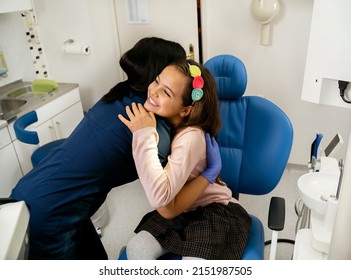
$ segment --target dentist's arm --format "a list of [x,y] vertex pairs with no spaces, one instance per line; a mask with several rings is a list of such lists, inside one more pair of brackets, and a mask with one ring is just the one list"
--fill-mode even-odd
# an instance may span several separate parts
[[210,138],[209,134],[206,132],[206,145],[207,167],[200,176],[197,177],[183,187],[171,202],[165,206],[157,209],[159,214],[166,219],[171,219],[179,215],[190,208],[200,196],[207,187],[215,181],[219,174],[222,166],[220,154],[218,145],[214,137]]

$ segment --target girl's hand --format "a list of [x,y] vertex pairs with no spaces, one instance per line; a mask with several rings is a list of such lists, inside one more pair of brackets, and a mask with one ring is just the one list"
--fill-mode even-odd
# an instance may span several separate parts
[[146,111],[142,104],[139,103],[137,104],[133,102],[132,105],[132,110],[128,105],[126,108],[126,112],[129,118],[129,120],[125,118],[120,114],[118,116],[119,119],[129,128],[131,132],[147,127],[152,127],[156,128],[156,119],[153,113],[151,112]]

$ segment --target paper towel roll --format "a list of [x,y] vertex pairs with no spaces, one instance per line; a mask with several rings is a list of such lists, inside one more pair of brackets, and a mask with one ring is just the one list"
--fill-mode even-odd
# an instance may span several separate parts
[[70,44],[64,44],[63,48],[62,46],[62,51],[66,54],[83,55],[89,55],[90,53],[90,47],[86,45]]

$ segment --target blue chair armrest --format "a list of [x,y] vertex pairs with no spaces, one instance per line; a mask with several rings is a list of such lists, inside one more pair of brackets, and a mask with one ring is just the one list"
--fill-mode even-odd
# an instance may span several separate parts
[[38,121],[37,115],[35,111],[32,111],[20,117],[15,121],[14,125],[14,129],[17,139],[22,142],[35,145],[39,143],[39,138],[37,132],[33,131],[29,131],[25,130],[26,127],[35,122]]

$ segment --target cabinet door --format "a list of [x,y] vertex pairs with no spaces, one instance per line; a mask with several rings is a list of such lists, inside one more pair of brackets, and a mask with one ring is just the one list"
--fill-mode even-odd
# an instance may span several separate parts
[[20,166],[24,176],[26,174],[34,167],[32,167],[31,158],[32,153],[34,152],[37,147],[36,145],[32,145],[23,143],[18,140],[12,141],[15,148],[20,165]]
[[79,123],[83,117],[83,112],[81,102],[79,102],[69,107],[65,110],[53,117],[49,120],[36,127],[35,129],[38,133],[40,142],[40,145],[42,145],[55,140],[68,137]]
[[16,184],[21,177],[22,177],[22,173],[16,154],[14,147],[12,143],[0,149],[0,197],[8,197],[12,189]]
[[52,119],[50,119],[43,123],[42,123],[31,130],[33,130],[37,131],[40,143],[40,145],[43,145],[52,141],[56,140],[57,138],[53,123],[52,124]]
[[3,127],[5,128],[0,129],[0,149],[6,146],[11,143],[11,140],[8,129],[7,127]]
[[81,102],[78,102],[55,116],[47,121],[37,126],[34,125],[28,126],[28,130],[34,130],[38,132],[40,143],[39,145],[34,145],[25,144],[17,140],[14,141],[14,142],[23,173],[24,174],[28,173],[32,168],[32,164],[30,158],[35,149],[42,145],[58,139],[65,138],[69,136],[81,120],[83,117],[83,112]]
[[65,138],[69,136],[73,131],[80,121],[82,120],[83,116],[83,112],[81,102],[78,102],[61,113],[52,118],[52,122],[55,132],[57,139]]

